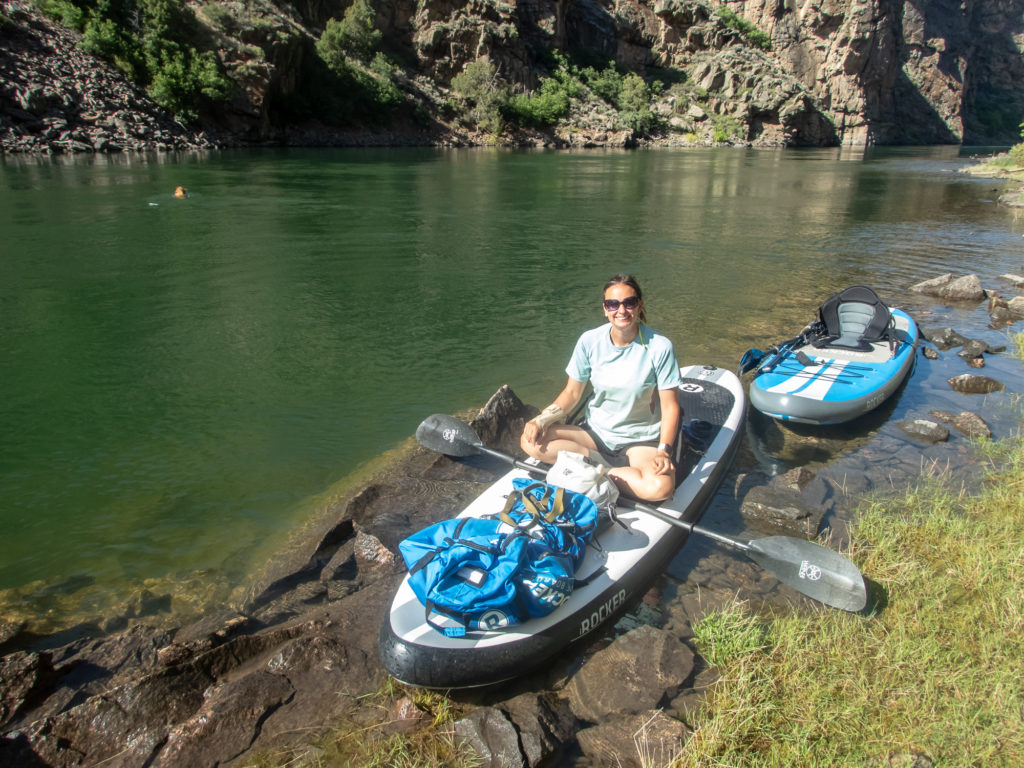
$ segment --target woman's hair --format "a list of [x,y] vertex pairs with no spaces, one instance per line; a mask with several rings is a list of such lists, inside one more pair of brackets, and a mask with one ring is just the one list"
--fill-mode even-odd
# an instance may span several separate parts
[[[610,287],[617,285],[627,285],[633,289],[638,299],[643,300],[642,291],[638,282],[634,276],[622,273],[619,273],[612,277],[604,286],[602,290],[602,298]],[[646,323],[645,309],[641,306],[638,316],[640,322]]]

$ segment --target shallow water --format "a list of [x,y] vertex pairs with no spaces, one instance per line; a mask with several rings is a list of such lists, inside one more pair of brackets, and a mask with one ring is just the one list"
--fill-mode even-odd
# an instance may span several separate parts
[[[830,293],[854,283],[869,283],[887,297],[904,299],[907,285],[946,272],[977,272],[988,287],[1004,272],[1024,272],[1023,223],[996,203],[998,183],[954,173],[968,162],[955,148],[796,151],[717,149],[639,152],[509,152],[493,150],[267,150],[153,158],[4,158],[0,163],[0,212],[6,243],[0,261],[0,525],[0,598],[5,614],[48,628],[118,610],[144,592],[173,594],[172,612],[223,603],[322,509],[343,482],[410,436],[425,415],[477,407],[506,382],[527,402],[547,403],[564,382],[564,366],[578,333],[601,322],[599,286],[615,271],[634,272],[644,286],[651,324],[674,340],[679,360],[734,367],[743,351],[791,335]],[[977,308],[948,308],[917,299],[908,307],[924,325],[954,325],[964,334],[999,340]],[[940,387],[920,365],[890,413],[895,419]],[[170,196],[177,184],[191,191],[184,201]]]

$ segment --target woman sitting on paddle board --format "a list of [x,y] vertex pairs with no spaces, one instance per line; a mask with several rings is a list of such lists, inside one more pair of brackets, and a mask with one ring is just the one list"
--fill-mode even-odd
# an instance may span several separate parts
[[[670,497],[675,489],[672,453],[681,418],[676,392],[680,383],[679,368],[671,342],[644,324],[646,320],[641,290],[634,276],[618,274],[605,284],[603,307],[608,323],[584,333],[578,340],[566,370],[569,377],[565,387],[552,404],[525,425],[520,445],[528,455],[552,464],[561,449],[586,454],[595,449],[614,467],[607,472],[623,491],[636,498],[656,502]],[[595,393],[586,406],[585,423],[581,426],[563,424],[565,414],[577,404],[589,380]]]

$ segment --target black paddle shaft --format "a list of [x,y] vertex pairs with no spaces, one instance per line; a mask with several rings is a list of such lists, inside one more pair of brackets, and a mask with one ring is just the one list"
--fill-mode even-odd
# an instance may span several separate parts
[[[820,602],[851,612],[862,611],[867,602],[867,594],[862,575],[853,563],[839,553],[810,541],[779,536],[747,541],[742,541],[677,518],[645,503],[620,497],[619,504],[653,516],[668,524],[709,538],[739,551],[763,567],[783,583]],[[485,453],[530,473],[545,475],[546,465],[523,462],[508,454],[486,446],[469,424],[444,414],[433,414],[420,424],[416,433],[417,440],[426,448],[451,456],[462,457]]]

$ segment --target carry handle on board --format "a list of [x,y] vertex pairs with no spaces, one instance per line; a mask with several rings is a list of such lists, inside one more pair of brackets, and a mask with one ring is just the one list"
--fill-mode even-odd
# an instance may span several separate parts
[[[781,536],[742,541],[680,519],[652,506],[620,496],[619,504],[653,516],[668,524],[712,539],[739,551],[764,568],[782,583],[819,602],[850,612],[861,612],[867,604],[867,592],[862,574],[852,562],[833,550],[803,539]],[[546,466],[528,464],[500,451],[487,447],[472,428],[464,422],[446,414],[434,414],[423,421],[416,430],[417,441],[426,448],[449,456],[462,457],[483,453],[493,456],[530,473],[543,473]]]

